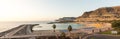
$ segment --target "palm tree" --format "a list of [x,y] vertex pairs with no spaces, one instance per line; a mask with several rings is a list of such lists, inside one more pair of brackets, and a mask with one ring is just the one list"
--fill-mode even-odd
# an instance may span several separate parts
[[[52,26],[54,30],[54,34],[55,33],[56,25],[54,23],[53,26]],[[58,35],[56,33],[56,38],[58,39]]]
[[54,23],[53,26],[52,26],[54,30],[55,33],[56,26]]
[[72,26],[70,24],[68,27],[69,34],[71,37]]
[[72,26],[70,25],[69,24],[68,29],[69,32],[72,31]]

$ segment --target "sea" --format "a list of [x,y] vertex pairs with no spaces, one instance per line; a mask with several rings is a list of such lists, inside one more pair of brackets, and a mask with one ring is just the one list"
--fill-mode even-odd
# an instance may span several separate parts
[[[34,26],[32,30],[53,30],[52,25],[54,24],[47,24],[51,21],[33,21],[31,22],[0,22],[0,32],[3,32],[16,27],[23,24],[40,24],[38,26]],[[56,26],[56,30],[67,30],[68,26],[71,25],[73,29],[80,29],[78,28],[83,27],[83,24],[71,23],[54,23]]]

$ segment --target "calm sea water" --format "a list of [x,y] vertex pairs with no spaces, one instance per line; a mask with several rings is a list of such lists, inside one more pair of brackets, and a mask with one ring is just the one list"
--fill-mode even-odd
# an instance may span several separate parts
[[[52,26],[54,24],[46,24],[49,22],[0,22],[0,32],[2,32],[10,29],[18,26],[22,24],[41,24],[37,26],[35,26],[33,28],[33,30],[52,30],[53,29]],[[83,26],[81,25],[83,24],[70,23],[55,23],[56,25],[56,30],[63,30],[67,29],[68,26],[71,25],[73,29],[77,29]]]

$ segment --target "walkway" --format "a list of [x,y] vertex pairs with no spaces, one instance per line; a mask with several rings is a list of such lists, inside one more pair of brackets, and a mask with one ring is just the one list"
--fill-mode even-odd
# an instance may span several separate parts
[[[32,27],[40,24],[24,24],[22,25],[21,25],[12,29],[11,30],[11,31],[0,37],[0,39],[3,38],[1,39],[6,38],[21,38],[28,37],[41,36],[45,36],[43,35],[30,35],[31,32],[32,34]],[[3,34],[5,33],[0,33]],[[25,33],[25,34],[24,35],[24,33]]]
[[15,34],[17,32],[26,27],[27,26],[21,26],[21,27],[15,30],[13,30],[13,31],[6,34],[5,37],[7,36],[11,36]]
[[120,39],[120,36],[114,35],[109,35],[99,34],[95,34],[93,35],[89,35],[82,39]]

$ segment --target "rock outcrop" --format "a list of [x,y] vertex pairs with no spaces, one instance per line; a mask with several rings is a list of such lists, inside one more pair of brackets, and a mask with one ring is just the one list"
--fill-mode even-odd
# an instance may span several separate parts
[[120,6],[117,6],[113,7],[107,7],[99,8],[93,11],[86,12],[81,16],[78,17],[75,21],[81,22],[90,21],[90,22],[95,21],[107,21],[116,20],[120,20]]

